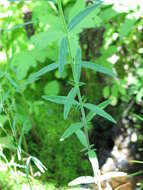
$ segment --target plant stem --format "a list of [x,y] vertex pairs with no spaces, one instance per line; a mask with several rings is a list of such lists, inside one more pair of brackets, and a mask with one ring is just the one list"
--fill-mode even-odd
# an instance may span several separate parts
[[[76,78],[73,67],[74,63],[74,60],[72,56],[71,45],[70,46],[69,34],[67,28],[66,22],[64,16],[62,7],[61,0],[58,0],[58,5],[60,17],[63,25],[64,31],[66,34],[68,39],[68,43],[69,53],[71,61],[71,64],[73,76],[74,81],[76,81]],[[86,138],[88,149],[89,151],[90,149],[90,145],[88,131],[88,127],[86,119],[85,111],[84,109],[83,102],[79,86],[77,83],[77,94],[80,105],[80,107],[82,118],[83,123],[84,127],[84,131]]]

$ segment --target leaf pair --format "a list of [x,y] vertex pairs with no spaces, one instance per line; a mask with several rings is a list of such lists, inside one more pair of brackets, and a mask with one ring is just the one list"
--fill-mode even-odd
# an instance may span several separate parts
[[70,125],[70,127],[66,129],[66,130],[60,139],[60,141],[64,141],[65,139],[69,137],[73,134],[75,133],[77,137],[83,146],[87,148],[88,147],[85,135],[83,131],[81,129],[83,126],[80,122],[79,123],[75,123]]
[[91,111],[95,113],[100,116],[101,116],[114,123],[116,123],[116,121],[107,113],[98,106],[88,103],[85,103],[84,106],[85,107]]
[[69,92],[67,96],[42,96],[44,99],[49,101],[52,102],[60,104],[64,104],[64,119],[67,119],[69,112],[73,104],[76,105],[78,105],[78,103],[75,99],[77,92],[77,88],[75,87],[73,87]]

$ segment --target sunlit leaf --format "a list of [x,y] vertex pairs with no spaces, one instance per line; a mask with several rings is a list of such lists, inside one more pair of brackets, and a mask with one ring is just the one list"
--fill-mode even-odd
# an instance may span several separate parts
[[87,16],[100,5],[101,5],[101,1],[99,0],[95,2],[92,6],[88,7],[80,12],[69,22],[68,26],[68,30],[69,32],[75,27]]
[[39,34],[34,35],[31,39],[31,40],[38,48],[43,49],[45,48],[50,44],[55,41],[57,41],[61,39],[64,35],[65,34],[61,31],[60,31],[53,29],[48,29],[47,31],[39,33]]
[[130,19],[125,19],[124,23],[121,25],[120,30],[120,36],[121,38],[127,36],[131,31],[136,21],[136,19],[134,18]]
[[62,141],[69,137],[70,136],[82,127],[81,123],[73,123],[75,124],[71,124],[70,126],[64,133],[60,139],[60,141]]
[[65,120],[68,116],[68,115],[73,103],[76,96],[77,91],[76,87],[75,87],[71,89],[66,98],[66,100],[64,106],[64,118]]
[[32,157],[32,159],[35,164],[39,170],[43,173],[48,169],[41,163],[43,162],[39,162],[41,161],[36,158],[36,157]]
[[82,184],[88,184],[95,183],[95,181],[94,177],[88,176],[83,176],[79,177],[75,179],[68,184],[68,186],[74,186]]
[[116,121],[107,113],[99,107],[95,105],[89,103],[85,103],[84,106],[85,107],[90,110],[96,113],[96,114],[101,116],[114,123],[116,123]]
[[111,70],[101,65],[94,63],[84,61],[83,63],[82,61],[82,66],[85,68],[90,69],[95,71],[100,72],[107,75],[114,77],[117,75]]
[[92,166],[93,171],[95,179],[97,179],[99,175],[99,165],[97,156],[95,152],[96,151],[90,150],[88,152],[88,156],[91,164]]

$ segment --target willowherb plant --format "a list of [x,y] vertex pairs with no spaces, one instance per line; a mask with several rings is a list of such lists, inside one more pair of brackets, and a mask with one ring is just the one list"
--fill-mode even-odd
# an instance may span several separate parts
[[[69,183],[70,186],[75,185],[86,183],[90,183],[93,182],[97,184],[99,189],[101,189],[100,177],[100,173],[98,161],[96,153],[93,147],[90,143],[88,133],[88,124],[96,114],[107,119],[115,124],[116,122],[110,115],[103,110],[103,109],[109,105],[111,101],[109,100],[103,102],[98,105],[93,104],[85,102],[81,94],[80,88],[85,84],[80,81],[81,72],[83,68],[88,69],[108,75],[113,77],[116,75],[112,71],[100,65],[90,62],[82,61],[82,57],[81,48],[77,46],[76,52],[73,48],[70,39],[76,35],[76,27],[93,11],[103,3],[99,0],[98,0],[92,5],[86,8],[73,17],[67,25],[63,12],[61,0],[57,0],[58,8],[59,15],[61,20],[62,29],[59,33],[59,37],[56,36],[56,40],[58,38],[60,42],[59,52],[59,56],[57,62],[49,65],[43,68],[39,71],[31,75],[30,76],[27,81],[27,84],[32,82],[36,80],[41,76],[48,72],[52,71],[58,68],[60,76],[62,76],[64,69],[66,65],[70,65],[73,77],[73,81],[71,82],[72,86],[67,96],[43,96],[44,99],[55,103],[64,105],[64,119],[66,120],[70,111],[71,107],[74,105],[75,109],[79,108],[81,115],[81,119],[75,123],[71,124],[67,130],[64,133],[60,139],[61,142],[73,134],[75,134],[83,146],[83,150],[87,155],[93,169],[93,177],[89,176],[85,177],[80,177],[76,179]],[[88,114],[86,115],[85,109],[89,110]],[[55,33],[55,28],[52,32]]]

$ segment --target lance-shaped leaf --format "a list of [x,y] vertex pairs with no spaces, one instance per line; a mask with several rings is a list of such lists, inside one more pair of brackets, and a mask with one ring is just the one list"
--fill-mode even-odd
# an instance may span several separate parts
[[65,120],[68,116],[68,115],[73,103],[76,96],[77,91],[76,87],[75,87],[71,89],[66,98],[66,100],[64,106],[64,118]]
[[112,77],[115,77],[116,75],[113,71],[101,65],[94,63],[84,61],[83,63],[82,61],[82,66],[85,68],[90,69],[95,71],[100,72],[104,74],[108,75]]
[[82,184],[86,184],[95,183],[95,181],[94,177],[88,176],[83,176],[79,177],[75,179],[68,184],[68,186],[74,186]]
[[20,90],[18,83],[17,85],[16,81],[14,81],[11,77],[9,73],[6,75],[6,76],[11,85],[14,87],[17,92],[20,92],[21,88]]
[[[103,109],[107,107],[111,102],[111,99],[109,99],[99,104],[98,105],[99,108]],[[89,122],[93,119],[96,114],[95,112],[91,111],[90,110],[86,117],[87,122]]]
[[35,78],[35,80],[45,74],[58,68],[58,64],[57,63],[53,63],[51,64],[46,66],[41,69],[37,72],[31,74],[28,79],[29,81],[32,80],[34,81]]
[[[59,104],[63,104],[64,105],[66,101],[66,98],[68,97],[64,96],[51,96],[43,95],[42,98],[48,101]],[[78,105],[78,103],[75,99],[73,102],[74,105]]]
[[99,165],[97,156],[95,152],[96,151],[90,150],[88,152],[88,157],[92,166],[93,171],[95,179],[97,180],[99,176]]
[[77,50],[75,61],[74,68],[74,72],[76,77],[76,81],[79,81],[81,73],[81,58],[82,60],[81,55],[81,50],[79,47]]
[[75,133],[77,137],[83,146],[87,148],[88,146],[84,132],[80,129],[78,129],[78,131],[77,129]]
[[66,58],[68,50],[68,41],[67,37],[63,37],[60,44],[59,55],[59,73],[61,78],[64,68],[64,67],[66,63]]
[[97,113],[96,114],[101,116],[114,123],[116,123],[116,121],[107,113],[99,107],[95,105],[89,103],[85,103],[84,106],[85,107],[93,112]]
[[95,3],[91,6],[88,7],[80,12],[69,22],[68,26],[68,30],[69,32],[74,28],[87,16],[94,10],[95,10],[95,8],[99,6],[101,3],[101,1],[99,0],[97,0],[96,3]]
[[73,123],[75,124],[71,124],[70,126],[64,133],[60,139],[60,141],[62,141],[69,137],[70,136],[82,127],[81,123]]

